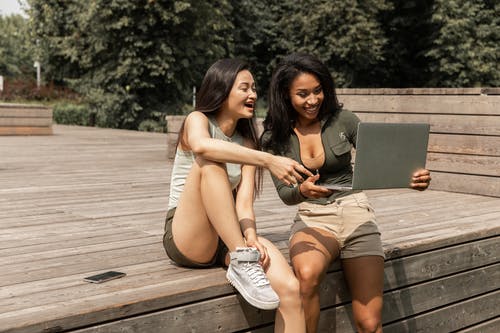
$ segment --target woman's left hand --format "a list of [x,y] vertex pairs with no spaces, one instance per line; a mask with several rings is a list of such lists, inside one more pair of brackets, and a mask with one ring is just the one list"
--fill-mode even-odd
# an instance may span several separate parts
[[411,188],[421,191],[427,189],[429,185],[431,180],[430,171],[426,169],[421,169],[417,171],[412,175],[412,180],[411,185],[410,183]]
[[262,266],[264,270],[266,270],[270,263],[270,259],[268,254],[267,252],[267,248],[261,243],[256,239],[254,240],[247,240],[246,243],[247,246],[256,248],[260,253],[260,263]]

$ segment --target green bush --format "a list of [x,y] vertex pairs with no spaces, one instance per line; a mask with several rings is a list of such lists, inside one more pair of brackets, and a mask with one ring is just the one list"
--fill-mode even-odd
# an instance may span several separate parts
[[159,133],[165,132],[165,126],[166,126],[165,122],[156,121],[154,120],[149,119],[143,121],[139,124],[138,129],[139,131],[154,132],[161,132]]
[[83,104],[64,103],[60,103],[53,106],[53,118],[56,123],[61,124],[72,125],[91,126],[95,126],[95,113],[91,111],[87,105]]

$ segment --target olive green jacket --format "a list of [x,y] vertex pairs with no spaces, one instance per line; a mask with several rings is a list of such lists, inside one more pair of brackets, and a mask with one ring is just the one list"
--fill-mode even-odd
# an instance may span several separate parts
[[[357,134],[357,126],[360,121],[358,117],[348,110],[341,110],[336,116],[332,116],[321,121],[321,136],[325,157],[325,162],[319,170],[320,178],[317,183],[348,184],[352,183],[351,149],[355,146]],[[343,196],[351,193],[350,191],[344,192],[335,192],[328,197],[320,198],[316,199],[304,197],[300,192],[298,186],[291,187],[272,176],[273,181],[279,195],[283,202],[288,205],[294,205],[304,201],[325,205],[334,201],[336,197]],[[300,155],[300,146],[298,138],[292,128],[290,128],[290,142],[288,151],[283,156],[289,157],[303,164]],[[264,143],[269,137],[271,132],[265,131],[262,138]],[[310,170],[311,172],[316,173],[316,170]]]

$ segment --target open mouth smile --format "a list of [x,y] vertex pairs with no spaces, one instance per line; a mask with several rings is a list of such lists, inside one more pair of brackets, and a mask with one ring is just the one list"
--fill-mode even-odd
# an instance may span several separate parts
[[254,104],[256,103],[252,102],[246,102],[244,105],[249,108],[254,109]]
[[305,107],[304,110],[308,113],[314,113],[318,111],[319,107],[317,104],[316,106],[310,107]]

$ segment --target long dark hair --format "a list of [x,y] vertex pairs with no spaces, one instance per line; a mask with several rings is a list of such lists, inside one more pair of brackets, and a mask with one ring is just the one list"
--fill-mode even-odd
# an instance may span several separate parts
[[324,98],[317,117],[321,120],[337,114],[342,107],[337,98],[333,79],[326,65],[321,62],[318,58],[312,55],[303,53],[292,53],[284,58],[279,64],[273,73],[268,94],[268,111],[264,123],[264,131],[265,135],[262,144],[265,149],[271,150],[275,153],[280,154],[288,150],[291,131],[297,119],[297,113],[292,106],[290,96],[290,87],[294,79],[299,75],[303,73],[308,73],[314,75],[319,81],[323,90]]
[[[249,70],[249,65],[244,61],[237,59],[227,59],[221,59],[216,62],[207,70],[196,97],[196,102],[194,110],[206,113],[216,113],[220,111],[221,107],[229,95],[239,72],[245,70]],[[243,137],[252,141],[256,149],[260,149],[260,143],[258,138],[255,120],[255,116],[249,119],[239,119],[235,128]],[[255,191],[258,195],[262,186],[262,168],[258,167]],[[179,139],[183,134],[184,124],[182,124],[179,134]]]

